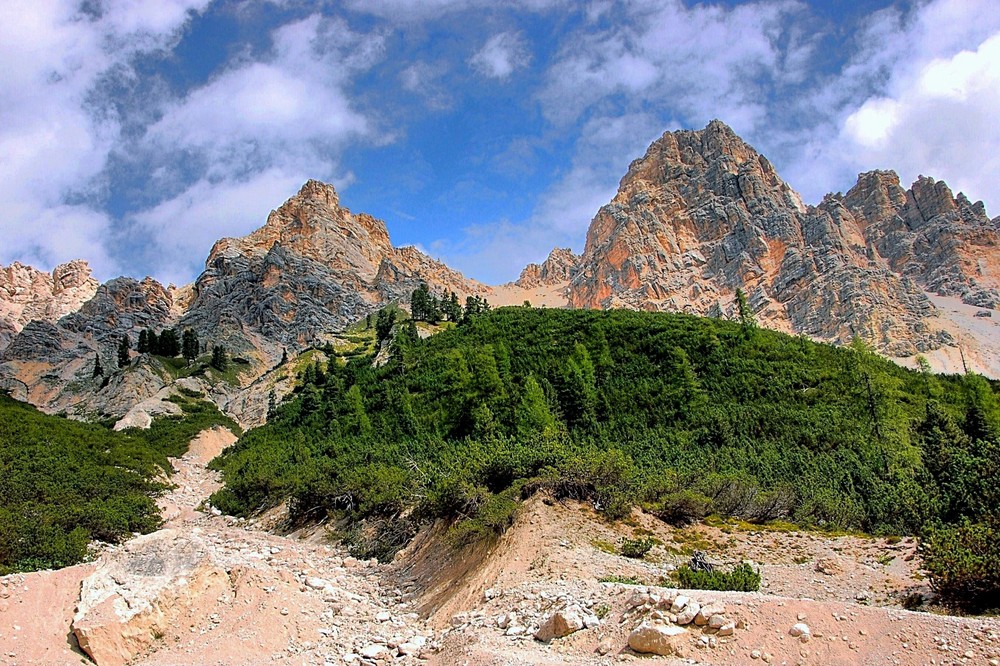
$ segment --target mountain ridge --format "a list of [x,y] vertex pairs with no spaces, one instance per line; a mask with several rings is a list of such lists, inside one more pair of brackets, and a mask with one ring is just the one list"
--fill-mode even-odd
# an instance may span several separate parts
[[[519,304],[542,294],[550,305],[680,311],[715,317],[735,317],[736,290],[743,290],[762,326],[842,344],[860,336],[884,354],[898,358],[924,354],[955,357],[954,349],[974,368],[1000,377],[1000,350],[990,346],[994,318],[966,316],[959,326],[931,299],[954,298],[989,315],[1000,303],[1000,217],[989,220],[983,204],[952,193],[944,182],[921,177],[906,191],[893,171],[869,171],[845,194],[829,194],[817,206],[806,205],[763,156],[717,119],[701,130],[667,131],[627,168],[615,197],[598,211],[590,224],[581,256],[557,247],[542,264],[528,264],[515,283],[493,287],[472,280],[412,247],[394,247],[382,220],[341,206],[335,187],[313,179],[267,216],[265,224],[243,237],[219,239],[209,251],[204,270],[190,286],[166,287],[151,279],[118,278],[97,286],[85,261],[71,262],[46,275],[25,267],[0,270],[0,386],[44,409],[84,417],[121,416],[137,403],[167,390],[174,378],[133,357],[127,373],[100,387],[92,386],[92,364],[99,357],[104,368],[114,368],[118,343],[125,334],[134,342],[140,328],[191,327],[206,345],[222,344],[242,362],[233,384],[202,387],[220,407],[252,411],[241,423],[258,422],[266,408],[266,392],[242,395],[286,355],[331,342],[331,335],[394,301],[403,303],[422,281],[435,292],[486,297],[502,304]],[[54,295],[33,310],[24,304],[25,285],[40,282]],[[72,298],[56,299],[57,284]],[[983,329],[967,336],[969,322]]]

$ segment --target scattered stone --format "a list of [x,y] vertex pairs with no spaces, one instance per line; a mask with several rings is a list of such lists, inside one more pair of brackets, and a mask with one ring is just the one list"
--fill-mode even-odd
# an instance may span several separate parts
[[680,625],[687,625],[692,623],[700,610],[700,606],[697,601],[691,600],[684,609],[677,616],[676,623]]
[[540,641],[547,642],[557,638],[561,638],[584,628],[584,622],[578,609],[573,608],[555,612],[544,621],[535,634],[535,638]]
[[668,624],[655,624],[643,621],[630,635],[628,641],[628,646],[636,652],[664,656],[685,656],[684,647],[689,633],[686,629]]
[[815,570],[829,576],[834,576],[841,575],[844,571],[843,564],[839,558],[835,556],[822,557],[816,561]]
[[808,642],[813,637],[810,628],[804,623],[797,623],[791,627],[789,634],[793,637],[799,638],[801,642]]

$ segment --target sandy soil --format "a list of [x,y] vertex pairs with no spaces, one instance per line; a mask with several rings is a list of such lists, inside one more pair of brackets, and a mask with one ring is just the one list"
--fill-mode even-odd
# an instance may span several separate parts
[[567,294],[568,282],[553,285],[530,288],[523,288],[511,283],[492,287],[492,293],[487,297],[492,306],[518,306],[527,301],[534,307],[564,308],[568,307],[568,299]]
[[[991,310],[967,305],[958,298],[927,293],[928,298],[939,308],[940,316],[933,319],[932,323],[951,333],[962,350],[951,346],[924,353],[933,370],[937,372],[956,374],[964,372],[962,352],[969,370],[981,373],[992,378],[1000,379],[1000,311]],[[903,359],[894,359],[909,367],[916,367],[916,356]],[[988,313],[992,316],[975,316],[979,313]]]

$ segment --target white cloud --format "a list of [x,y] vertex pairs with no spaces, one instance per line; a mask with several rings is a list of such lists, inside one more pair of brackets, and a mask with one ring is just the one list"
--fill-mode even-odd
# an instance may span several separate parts
[[178,284],[185,284],[202,269],[210,248],[219,238],[245,235],[248,231],[263,225],[269,211],[296,192],[309,177],[308,173],[269,169],[243,180],[230,180],[218,182],[201,180],[186,188],[181,194],[136,215],[134,221],[143,237],[152,241],[158,255],[159,267],[157,274],[162,281]]
[[946,180],[954,191],[964,191],[972,200],[983,199],[992,216],[1000,212],[1000,125],[996,121],[996,110],[1000,104],[1000,16],[990,0],[935,0],[906,15],[892,8],[876,13],[855,40],[864,47],[837,75],[827,79],[796,111],[816,119],[812,125],[788,135],[788,145],[782,152],[791,156],[783,175],[812,202],[818,201],[825,192],[850,188],[859,172],[877,168],[895,169],[906,187],[920,174]]
[[144,1],[110,2],[103,5],[99,16],[83,14],[76,2],[53,0],[7,0],[0,8],[0,144],[0,197],[5,213],[0,226],[0,263],[18,259],[44,267],[79,256],[91,260],[98,275],[108,276],[115,267],[101,241],[109,234],[110,218],[89,202],[101,189],[100,175],[118,138],[119,128],[116,116],[94,108],[88,96],[99,81],[113,71],[125,67],[136,54],[165,48],[175,40],[192,13],[202,10],[208,0]]
[[470,65],[483,76],[503,80],[508,79],[513,72],[527,65],[530,59],[530,53],[524,40],[518,33],[504,32],[493,36],[469,60]]
[[242,235],[261,225],[270,207],[292,195],[307,178],[320,178],[347,183],[351,176],[339,169],[338,156],[347,143],[362,137],[374,143],[387,140],[352,103],[346,88],[354,75],[367,69],[382,57],[381,37],[352,32],[343,21],[313,16],[275,29],[271,54],[262,61],[239,60],[205,84],[167,106],[162,116],[135,147],[137,160],[159,165],[156,178],[180,192],[133,216],[133,221],[154,234],[160,249],[153,258],[156,274],[183,281],[196,273],[213,242],[221,235]]
[[376,16],[396,22],[424,21],[445,16],[457,12],[475,9],[492,8],[499,5],[506,9],[521,9],[538,12],[569,4],[566,0],[506,0],[502,3],[497,3],[493,0],[346,0],[345,6],[354,11]]

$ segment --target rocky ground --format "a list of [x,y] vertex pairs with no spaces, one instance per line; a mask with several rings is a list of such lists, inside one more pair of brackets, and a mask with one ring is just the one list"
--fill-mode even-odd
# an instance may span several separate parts
[[[1000,656],[1000,620],[901,610],[902,600],[929,592],[919,573],[913,542],[759,529],[736,523],[673,529],[639,513],[623,523],[607,524],[588,506],[536,497],[526,504],[514,527],[495,544],[455,550],[441,527],[425,532],[389,566],[359,561],[329,542],[322,528],[281,537],[253,523],[217,515],[202,503],[219,482],[203,465],[234,439],[224,430],[203,432],[176,466],[176,489],[162,499],[165,529],[104,551],[94,563],[59,570],[0,578],[0,664],[80,664],[95,659],[99,665],[264,664],[605,664],[637,660],[645,663],[776,664],[996,665]],[[763,574],[761,593],[682,591],[660,585],[697,548],[720,566],[750,560]],[[616,554],[620,539],[647,535],[659,542],[642,561]]]

